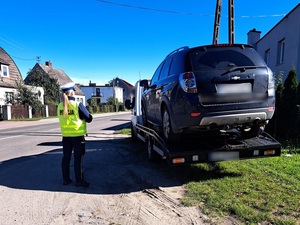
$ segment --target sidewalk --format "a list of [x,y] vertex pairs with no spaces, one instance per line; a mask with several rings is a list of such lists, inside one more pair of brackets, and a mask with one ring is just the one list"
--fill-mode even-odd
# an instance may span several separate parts
[[[58,124],[58,118],[44,118],[39,120],[33,121],[14,121],[8,120],[0,121],[0,130],[11,128],[16,128],[20,127],[37,125],[41,124],[56,123]],[[93,116],[94,118],[108,116],[122,114],[128,114],[131,112],[127,111],[125,112],[117,112],[109,113],[93,114]]]

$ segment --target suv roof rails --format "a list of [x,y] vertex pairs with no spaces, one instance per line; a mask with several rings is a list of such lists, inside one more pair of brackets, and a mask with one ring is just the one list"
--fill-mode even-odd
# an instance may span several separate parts
[[177,53],[177,52],[189,49],[189,47],[187,46],[183,46],[185,47],[181,47],[173,51],[166,56],[166,58],[173,54]]
[[228,44],[224,43],[226,44],[216,44],[210,45],[198,46],[201,47],[207,48],[214,47],[239,47],[243,49],[245,49],[247,47],[253,48],[254,47],[248,44],[235,44],[237,43],[232,44]]

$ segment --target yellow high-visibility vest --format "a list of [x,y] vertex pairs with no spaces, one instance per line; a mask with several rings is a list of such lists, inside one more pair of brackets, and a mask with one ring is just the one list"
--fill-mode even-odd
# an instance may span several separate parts
[[70,103],[68,107],[68,116],[64,117],[63,114],[63,104],[59,103],[57,110],[57,113],[59,120],[61,131],[63,137],[71,137],[82,136],[86,134],[87,133],[86,126],[86,121],[79,118],[79,111],[78,109],[79,103],[78,103],[74,101],[70,101]]

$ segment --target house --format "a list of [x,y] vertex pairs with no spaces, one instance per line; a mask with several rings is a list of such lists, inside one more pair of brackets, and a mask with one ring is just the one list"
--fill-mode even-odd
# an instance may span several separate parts
[[[14,103],[14,96],[16,95],[17,91],[17,82],[21,82],[23,85],[23,80],[20,72],[17,66],[14,61],[10,56],[4,49],[0,47],[0,106],[1,106]],[[35,87],[26,85],[32,91],[37,94],[37,98],[44,104],[44,89],[41,87]]]
[[132,85],[126,81],[117,77],[110,81],[109,84],[103,85],[95,85],[97,84],[90,81],[89,85],[80,85],[82,92],[86,95],[87,101],[91,98],[97,98],[99,103],[107,103],[107,99],[110,97],[116,97],[120,103],[124,103],[126,99],[130,99],[132,95],[133,85]]
[[[36,71],[40,72],[42,76],[48,76],[52,78],[56,78],[60,86],[61,85],[68,83],[73,81],[70,78],[63,70],[55,68],[52,66],[52,62],[46,60],[45,65],[38,63],[35,64],[35,65],[24,80],[25,83],[27,83],[29,79],[30,81],[30,77],[32,74],[32,72]],[[75,85],[75,96],[76,101],[81,102],[85,105],[85,95],[77,85]]]
[[292,67],[296,69],[298,81],[300,81],[300,15],[300,4],[299,4],[282,19],[266,34],[261,38],[260,37],[261,32],[254,29],[248,32],[248,44],[251,44],[264,59],[267,64],[271,69],[277,78],[281,72],[283,76],[282,79],[285,80],[288,74]]
[[[18,92],[17,85],[18,82],[24,84],[21,74],[17,66],[14,61],[10,56],[4,49],[0,47],[0,119],[10,120],[15,114],[14,112],[16,107],[15,105],[12,109],[12,105],[15,101],[15,96]],[[25,86],[33,92],[41,103],[44,104],[44,89],[41,87],[37,87],[26,85]],[[32,109],[28,108],[28,114],[32,117]]]
[[23,80],[20,72],[14,61],[4,49],[0,47],[0,106],[6,105],[8,103],[13,103],[14,96],[17,91],[16,86],[16,81],[20,81],[23,82]]
[[106,103],[108,102],[108,98],[113,97],[114,97],[119,100],[118,101],[118,102],[123,103],[123,88],[117,86],[101,85],[96,85],[96,83],[93,83],[90,81],[89,85],[80,85],[80,87],[83,93],[85,94],[86,98],[86,103],[88,106],[88,100],[92,98],[96,98],[98,101],[98,103]]
[[115,86],[123,88],[123,101],[121,102],[125,102],[126,99],[130,99],[132,95],[133,87],[134,89],[133,85],[122,79],[117,77],[118,78],[113,79],[113,81],[111,83],[112,86]]

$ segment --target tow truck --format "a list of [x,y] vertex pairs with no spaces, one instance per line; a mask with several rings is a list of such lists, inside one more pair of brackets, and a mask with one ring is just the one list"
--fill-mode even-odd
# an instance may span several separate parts
[[126,108],[132,110],[131,121],[131,135],[133,141],[141,141],[146,143],[148,158],[152,161],[160,159],[166,160],[169,165],[183,165],[201,163],[209,163],[232,160],[239,160],[255,158],[271,157],[280,156],[281,152],[281,144],[266,132],[262,132],[259,136],[246,139],[239,136],[238,132],[234,131],[230,132],[223,132],[221,131],[208,136],[203,136],[200,134],[188,134],[182,138],[180,142],[175,144],[166,142],[162,136],[160,128],[143,123],[143,117],[141,103],[141,98],[144,91],[145,85],[148,80],[140,80],[136,82],[132,99],[126,100],[125,104]]

